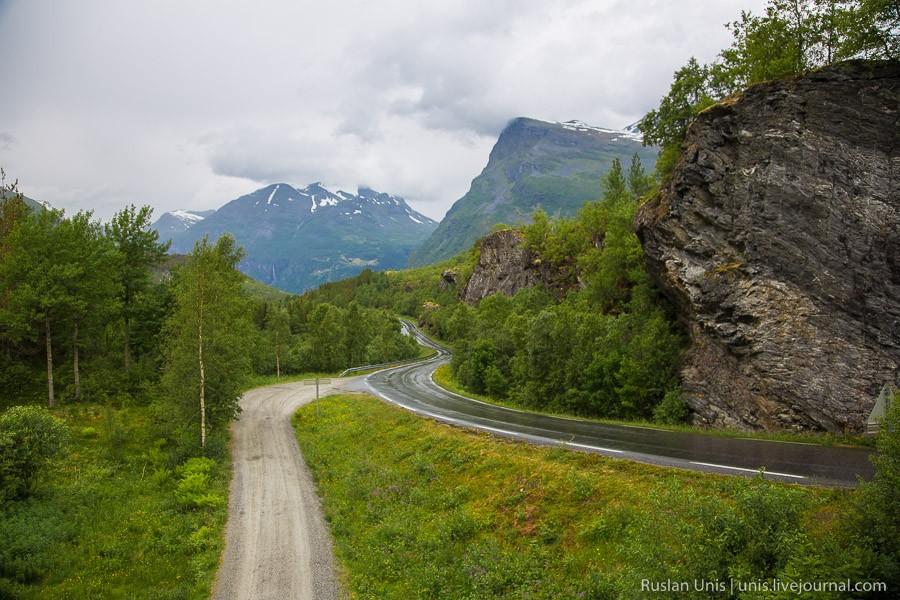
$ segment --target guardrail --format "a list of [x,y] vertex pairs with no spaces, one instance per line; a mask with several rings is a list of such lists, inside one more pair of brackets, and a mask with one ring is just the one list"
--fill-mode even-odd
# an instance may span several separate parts
[[[350,373],[407,364],[425,359],[412,359],[384,363],[365,365],[349,368],[341,372],[337,377],[343,377]],[[423,339],[429,343],[421,344],[433,349],[438,354],[446,353],[446,349],[436,344],[423,335],[418,330],[413,324],[402,319],[398,319],[407,333],[417,339]]]

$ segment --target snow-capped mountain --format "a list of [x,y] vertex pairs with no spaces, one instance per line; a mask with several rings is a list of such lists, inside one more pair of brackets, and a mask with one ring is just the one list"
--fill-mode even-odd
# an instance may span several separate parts
[[[212,240],[229,232],[246,251],[246,257],[240,266],[242,271],[253,278],[288,291],[300,291],[327,281],[348,277],[367,267],[378,269],[403,268],[410,251],[433,231],[437,223],[413,209],[400,197],[361,187],[356,194],[340,190],[331,191],[318,182],[299,189],[287,183],[275,183],[231,201],[204,218],[194,219],[199,213],[183,211],[179,222],[186,226],[180,231],[171,232],[172,252],[189,253],[194,243],[205,235]],[[164,235],[161,225],[162,218],[153,226]],[[177,218],[174,212],[166,214]]]
[[160,240],[165,241],[170,240],[177,234],[185,231],[189,229],[194,225],[215,212],[215,210],[196,211],[180,210],[176,210],[162,214],[152,227],[160,233]]
[[637,122],[620,130],[612,129],[589,125],[581,121],[575,120],[570,120],[565,122],[557,122],[557,124],[570,131],[582,132],[592,132],[606,134],[608,141],[614,142],[620,139],[642,142],[643,138],[637,126]]

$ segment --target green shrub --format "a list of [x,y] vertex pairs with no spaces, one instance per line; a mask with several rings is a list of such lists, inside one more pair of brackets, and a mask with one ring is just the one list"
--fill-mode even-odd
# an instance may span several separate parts
[[62,451],[69,438],[69,430],[64,422],[48,413],[45,409],[32,406],[18,406],[7,409],[0,417],[0,499],[21,497],[30,492],[38,475],[48,462]]
[[210,491],[212,474],[217,464],[211,459],[203,457],[196,457],[190,459],[177,469],[179,480],[176,486],[175,493],[176,500],[180,506],[191,509],[208,508],[213,508],[223,505],[225,501],[223,497]]
[[653,418],[656,422],[664,424],[677,424],[686,422],[689,415],[689,409],[681,394],[680,388],[676,388],[668,391],[660,402],[653,410]]
[[865,551],[865,569],[871,579],[885,581],[890,589],[900,589],[900,394],[896,394],[887,411],[876,442],[876,451],[873,457],[876,473],[872,480],[861,485],[856,505],[857,513],[853,527],[853,536]]

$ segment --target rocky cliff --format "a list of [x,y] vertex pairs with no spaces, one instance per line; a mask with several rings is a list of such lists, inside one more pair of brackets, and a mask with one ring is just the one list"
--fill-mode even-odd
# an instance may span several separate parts
[[526,246],[524,234],[520,230],[504,229],[489,235],[480,242],[479,260],[472,274],[461,292],[461,298],[468,303],[474,303],[494,293],[512,295],[522,288],[540,285],[554,293],[561,294],[570,286],[563,272],[545,263]]
[[682,372],[685,395],[699,422],[722,426],[860,431],[884,383],[900,384],[900,145],[897,134],[900,111],[900,63],[849,62],[793,80],[761,84],[702,113],[689,129],[679,164],[657,198],[640,209],[636,225],[652,274],[677,307],[690,332],[692,342]]

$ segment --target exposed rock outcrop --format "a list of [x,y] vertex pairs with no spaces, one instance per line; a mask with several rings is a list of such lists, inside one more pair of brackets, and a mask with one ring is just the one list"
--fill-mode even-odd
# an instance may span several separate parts
[[682,370],[684,395],[700,423],[749,428],[802,428],[835,431],[861,431],[879,390],[887,383],[900,384],[900,143],[900,63],[849,62],[793,80],[761,84],[702,113],[690,128],[679,164],[658,197],[640,209],[636,225],[653,275],[677,307],[689,329],[692,343]]
[[527,248],[524,235],[520,230],[504,229],[489,235],[481,240],[479,259],[475,269],[462,291],[461,298],[468,303],[474,303],[494,293],[512,295],[522,288],[540,285],[555,293],[560,293],[569,287],[563,272],[541,261],[540,257]]
[[457,285],[457,281],[458,275],[454,270],[448,269],[441,272],[441,279],[439,285],[439,289],[444,290],[453,287]]

